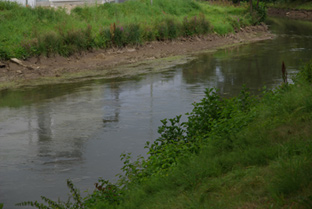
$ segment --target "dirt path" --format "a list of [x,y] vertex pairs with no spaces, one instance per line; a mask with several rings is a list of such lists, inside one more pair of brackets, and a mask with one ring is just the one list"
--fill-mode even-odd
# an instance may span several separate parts
[[[269,39],[274,37],[268,30],[267,25],[261,25],[257,26],[250,26],[240,30],[235,33],[224,36],[213,34],[201,37],[183,38],[174,41],[156,42],[152,42],[136,48],[111,49],[107,50],[96,50],[81,54],[77,54],[67,58],[57,56],[49,58],[42,57],[25,60],[20,63],[13,60],[0,63],[0,90],[11,88],[20,87],[26,85],[33,85],[47,83],[52,83],[67,82],[73,79],[89,77],[95,78],[98,76],[104,77],[115,76],[121,76],[130,73],[142,73],[142,70],[135,70],[141,62],[145,63],[144,69],[150,68],[150,71],[157,70],[158,64],[165,65],[167,62],[172,64],[172,60],[168,61],[167,57],[179,56],[186,57],[198,52],[217,49],[217,48]],[[149,62],[155,64],[148,67]]]

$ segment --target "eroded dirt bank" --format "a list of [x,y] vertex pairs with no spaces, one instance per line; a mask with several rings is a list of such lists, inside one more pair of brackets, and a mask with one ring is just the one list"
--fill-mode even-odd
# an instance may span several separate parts
[[[0,63],[0,90],[3,89],[18,87],[25,85],[35,85],[39,83],[50,83],[67,82],[73,79],[90,77],[94,78],[99,77],[112,77],[123,76],[129,74],[141,73],[155,71],[161,66],[167,65],[178,64],[180,61],[172,62],[172,60],[184,60],[195,53],[210,50],[214,50],[221,47],[226,47],[237,44],[241,44],[270,39],[274,37],[268,30],[267,26],[263,24],[258,26],[250,26],[240,30],[233,34],[222,36],[215,34],[211,34],[203,37],[181,38],[175,41],[155,42],[147,43],[142,46],[134,48],[113,49],[105,50],[96,50],[81,54],[77,54],[67,58],[57,56],[48,58],[46,57],[32,58],[18,63],[13,60],[7,61]],[[173,57],[177,58],[169,59],[166,57]]]
[[289,9],[273,8],[269,8],[268,11],[268,15],[271,16],[275,16],[286,17],[294,19],[309,20],[311,21],[312,19],[312,10],[301,10]]

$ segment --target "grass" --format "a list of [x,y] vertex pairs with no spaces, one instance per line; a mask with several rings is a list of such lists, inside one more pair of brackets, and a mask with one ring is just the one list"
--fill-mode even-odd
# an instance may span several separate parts
[[67,14],[65,9],[60,8],[56,9],[39,7],[34,9],[21,7],[15,3],[4,1],[0,1],[0,59],[8,59],[13,57],[22,58],[44,55],[49,57],[58,54],[65,56],[69,56],[74,53],[79,53],[97,48],[119,47],[123,47],[127,45],[140,45],[147,41],[160,40],[168,40],[183,36],[200,35],[215,32],[219,34],[224,34],[233,32],[235,28],[243,27],[255,23],[255,15],[250,15],[247,4],[242,4],[242,7],[210,5],[209,3],[190,0],[154,0],[152,6],[149,0],[138,0],[136,1],[130,1],[120,4],[107,4],[81,7],[77,7],[71,11],[71,14]]
[[[212,99],[213,95],[210,91],[209,105],[213,101],[217,102],[209,108],[217,107],[222,112],[230,107],[232,116],[225,119],[220,118],[210,130],[208,123],[204,129],[197,126],[201,131],[197,132],[195,143],[199,145],[199,150],[195,152],[188,152],[183,146],[179,149],[185,149],[182,155],[175,151],[176,161],[164,172],[158,172],[148,177],[142,176],[140,172],[136,171],[137,178],[132,177],[126,185],[122,201],[118,204],[108,205],[103,201],[98,203],[96,208],[147,208],[151,209],[170,208],[270,208],[311,208],[312,204],[312,147],[311,143],[312,137],[312,105],[311,76],[312,68],[311,61],[299,74],[294,85],[283,84],[276,92],[266,92],[260,100],[246,99],[251,97],[239,97],[244,100],[243,104],[249,103],[249,107],[242,112],[235,109],[235,105],[227,100],[225,109],[221,109],[220,103]],[[175,120],[171,125],[167,127],[167,138],[170,137],[169,133],[177,135],[178,127]],[[170,144],[162,144],[165,152],[170,152]],[[150,155],[149,160],[155,162],[151,150],[157,150],[150,146]],[[194,108],[197,115],[200,119],[201,104],[199,109]],[[164,154],[157,154],[159,161]],[[188,126],[190,126],[194,120],[189,119]],[[201,120],[201,125],[207,123]],[[127,176],[131,171],[126,170]]]

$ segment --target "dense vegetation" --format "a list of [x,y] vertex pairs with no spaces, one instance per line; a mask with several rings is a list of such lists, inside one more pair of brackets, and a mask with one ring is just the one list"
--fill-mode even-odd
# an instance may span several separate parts
[[234,31],[235,28],[243,27],[247,25],[255,24],[262,20],[263,12],[259,13],[255,12],[250,14],[248,8],[248,4],[243,4],[239,7],[229,6],[223,7],[216,5],[211,5],[206,2],[201,2],[190,0],[154,0],[152,5],[149,0],[138,0],[134,1],[130,1],[120,4],[106,4],[90,6],[78,7],[72,10],[70,14],[63,8],[58,9],[37,7],[37,8],[22,7],[15,3],[0,0],[0,60],[7,59],[14,57],[21,58],[25,58],[42,55],[51,56],[58,54],[65,56],[69,56],[75,53],[96,48],[123,47],[127,45],[139,45],[147,41],[159,40],[159,41],[175,39],[182,36],[186,37],[196,35],[200,35],[215,32],[219,34],[225,34]]
[[[293,80],[295,84],[288,84],[285,78],[281,86],[273,90],[263,89],[260,96],[252,96],[244,87],[238,96],[228,99],[220,97],[216,89],[207,89],[205,97],[199,102],[194,104],[194,109],[188,114],[188,121],[180,123],[181,116],[162,120],[163,125],[159,129],[160,137],[153,142],[145,144],[149,154],[147,158],[140,157],[134,161],[129,154],[123,154],[121,158],[124,162],[123,173],[116,184],[112,184],[102,179],[97,183],[95,191],[83,199],[69,180],[68,184],[75,201],[65,203],[52,201],[44,197],[41,198],[52,208],[148,208],[276,208],[312,208],[312,202],[312,89],[312,60],[302,68]],[[19,205],[32,205],[42,209],[46,207],[37,202],[26,202]],[[284,71],[283,78],[287,77]]]

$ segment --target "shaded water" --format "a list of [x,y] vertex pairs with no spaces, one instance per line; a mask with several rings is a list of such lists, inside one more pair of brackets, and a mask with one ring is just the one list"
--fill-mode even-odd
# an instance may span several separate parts
[[99,176],[111,180],[119,172],[122,165],[119,155],[124,152],[132,152],[134,156],[141,154],[145,155],[144,145],[147,140],[151,141],[157,138],[157,128],[160,124],[160,119],[169,118],[191,111],[193,102],[198,101],[203,97],[205,88],[217,87],[224,96],[236,95],[244,84],[256,93],[264,84],[271,88],[281,83],[281,64],[284,60],[289,74],[295,73],[302,62],[309,60],[312,56],[312,24],[308,22],[276,19],[270,21],[272,31],[278,35],[276,39],[251,44],[218,51],[214,53],[202,54],[196,59],[184,65],[174,67],[166,72],[135,76],[130,78],[92,81],[72,84],[65,84],[9,91],[0,91],[0,202],[4,203],[6,208],[14,208],[14,203],[29,200],[39,200],[41,194],[56,200],[58,196],[66,200],[68,191],[66,187],[66,179],[70,177],[81,190],[93,190],[93,184]]

